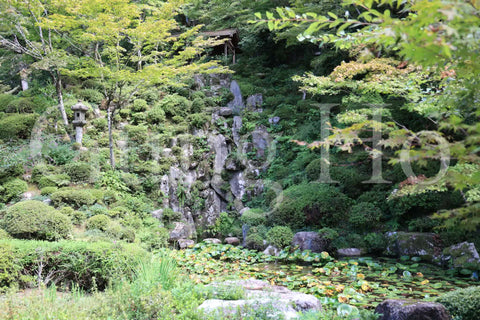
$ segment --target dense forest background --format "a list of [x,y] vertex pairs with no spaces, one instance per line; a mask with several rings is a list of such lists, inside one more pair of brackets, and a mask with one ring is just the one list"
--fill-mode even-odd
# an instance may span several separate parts
[[[479,81],[480,7],[478,1],[436,0],[399,1],[395,0],[170,1],[144,0],[0,0],[0,272],[0,318],[47,318],[204,319],[200,304],[214,298],[228,301],[245,298],[245,290],[229,284],[224,288],[201,286],[222,279],[253,277],[309,294],[324,307],[301,315],[305,319],[378,319],[372,309],[388,298],[437,299],[441,314],[445,308],[458,319],[478,319],[478,288],[464,289],[436,298],[444,292],[466,287],[478,280],[480,235],[479,230]],[[270,318],[272,306],[246,312],[254,319]]]

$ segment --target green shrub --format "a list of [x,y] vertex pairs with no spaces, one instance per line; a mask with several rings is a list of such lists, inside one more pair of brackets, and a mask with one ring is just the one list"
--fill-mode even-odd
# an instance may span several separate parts
[[194,128],[203,128],[203,127],[210,119],[211,118],[207,115],[203,113],[192,113],[194,114],[190,114],[187,118],[188,123]]
[[143,123],[147,121],[147,113],[145,112],[135,112],[137,113],[132,113],[131,116],[132,121],[131,122],[136,125]]
[[87,215],[90,217],[97,215],[108,215],[108,208],[104,206],[99,204],[95,204],[95,205],[89,207],[86,211]]
[[364,239],[368,253],[373,253],[380,254],[386,247],[386,241],[382,233],[368,233],[364,238]]
[[246,211],[245,211],[240,218],[241,222],[251,227],[254,226],[262,225],[266,223],[266,216],[264,212],[260,209],[250,209]]
[[167,226],[171,225],[174,221],[178,221],[180,220],[182,216],[180,212],[175,212],[173,209],[169,208],[164,208],[163,211],[162,216],[162,220],[165,226]]
[[156,226],[152,226],[144,231],[140,236],[141,245],[148,250],[151,250],[163,248],[168,245],[169,233],[167,229],[162,227]]
[[147,110],[148,106],[147,102],[143,99],[135,99],[132,106],[132,110],[135,112],[143,112]]
[[[7,239],[11,238],[7,231],[6,231],[2,229],[0,229],[0,240],[5,239]],[[0,269],[1,271],[1,267]]]
[[248,235],[245,240],[246,246],[247,248],[260,251],[264,250],[266,247],[265,243],[264,245],[264,240],[261,235],[260,235],[257,233],[252,233]]
[[310,181],[314,181],[319,179],[321,174],[321,165],[323,160],[321,159],[314,159],[307,165],[305,169],[307,176]]
[[[231,216],[226,212],[221,212],[219,216],[215,222],[215,226],[218,231],[221,235],[225,237],[232,236],[237,236],[238,234],[238,228],[237,223],[234,223],[239,220],[237,220],[232,216]],[[241,230],[240,233],[241,235]]]
[[197,113],[198,113],[202,112],[205,108],[205,101],[201,98],[198,97],[193,99],[191,107],[192,112]]
[[273,210],[269,218],[271,224],[278,225],[285,225],[290,227],[294,230],[302,228],[305,226],[330,227],[337,226],[345,220],[346,213],[352,202],[352,200],[342,193],[336,188],[330,185],[319,183],[305,183],[293,186],[287,189],[283,193],[283,197],[278,197],[274,204]]
[[86,214],[84,212],[75,210],[73,208],[66,206],[68,207],[63,207],[59,209],[60,213],[65,214],[63,215],[68,216],[74,225],[80,225],[84,222],[86,218]]
[[107,130],[108,126],[108,123],[106,118],[96,118],[91,121],[91,124],[100,132]]
[[135,229],[131,227],[123,227],[122,230],[120,239],[131,243],[135,242],[136,235],[135,233]]
[[26,192],[28,188],[27,184],[25,181],[15,178],[14,178],[3,183],[0,187],[0,202],[6,203],[12,200],[18,200],[24,192]]
[[14,101],[16,97],[10,94],[0,94],[0,112],[8,112],[8,107],[12,101]]
[[56,187],[52,187],[48,186],[50,187],[43,187],[41,190],[41,195],[49,195],[57,191],[59,189]]
[[61,189],[51,194],[51,199],[56,206],[60,206],[64,204],[71,206],[75,208],[79,208],[84,205],[90,205],[94,204],[96,200],[92,194],[91,189],[73,189],[67,188],[69,189]]
[[121,118],[126,119],[130,116],[131,112],[131,109],[127,108],[123,108],[119,110],[118,113],[121,117]]
[[5,112],[10,113],[33,113],[36,109],[40,109],[41,109],[42,105],[38,108],[37,107],[35,100],[37,100],[37,102],[42,102],[38,99],[31,98],[29,97],[22,97],[14,100],[9,103],[5,110]]
[[147,127],[142,125],[138,126],[127,125],[126,128],[128,136],[131,142],[135,143],[135,145],[145,143],[148,137],[148,129]]
[[289,227],[283,226],[275,226],[267,232],[267,242],[272,245],[273,245],[278,248],[283,248],[287,246],[291,245],[293,238],[294,235],[292,231]]
[[56,173],[56,167],[46,164],[37,164],[39,165],[35,165],[32,171],[32,182],[37,183],[39,183],[40,178],[44,176],[49,175]]
[[89,230],[97,229],[102,231],[106,231],[111,221],[109,217],[107,215],[103,214],[99,214],[91,217],[87,220],[86,225],[86,229]]
[[70,219],[53,208],[39,201],[28,200],[16,204],[8,208],[5,215],[4,220],[5,229],[8,233],[17,238],[27,239],[48,240],[56,240],[66,238],[70,235],[72,227]]
[[147,122],[153,124],[157,124],[164,123],[166,119],[165,111],[163,109],[160,105],[155,105],[154,107],[147,112]]
[[464,320],[475,320],[480,319],[480,286],[476,286],[457,290],[442,295],[436,299],[436,302],[443,304],[453,318],[453,319]]
[[65,170],[74,182],[88,182],[91,180],[93,173],[93,168],[90,164],[83,162],[72,162],[74,163],[70,163],[65,166]]
[[82,89],[77,92],[76,95],[83,100],[97,104],[100,104],[104,97],[102,93],[97,90],[93,89]]
[[123,206],[117,206],[119,207],[115,207],[108,210],[108,215],[112,217],[117,217],[122,218],[127,215],[130,211],[129,209]]
[[361,202],[351,207],[349,214],[348,220],[351,225],[355,228],[363,230],[371,230],[376,228],[379,224],[380,220],[382,216],[382,213],[379,208],[375,207],[373,204],[366,202]]
[[38,185],[40,188],[49,187],[61,187],[68,186],[70,183],[70,178],[68,175],[64,174],[52,174],[54,175],[49,175],[43,176],[38,179]]
[[[8,242],[0,241],[0,247],[8,243],[15,257],[4,256],[16,264],[21,272],[13,273],[17,277],[16,282],[20,282],[21,278],[26,276],[37,275],[39,262],[43,262],[43,270],[42,277],[49,274],[62,274],[57,279],[56,285],[60,287],[70,287],[73,282],[83,290],[97,289],[103,290],[116,279],[131,279],[135,276],[133,271],[139,260],[146,257],[146,252],[138,246],[129,244],[97,242],[91,243],[80,241],[70,241],[52,242],[8,240]],[[35,279],[35,285],[42,282],[43,278]],[[0,253],[0,261],[4,255]]]
[[0,119],[0,139],[6,141],[14,139],[26,139],[30,137],[32,129],[35,123],[37,118],[37,114],[9,114]]
[[45,155],[46,159],[52,163],[56,165],[64,165],[72,161],[76,154],[76,152],[70,144],[65,144],[55,144],[48,146]]
[[[19,266],[16,264],[15,257],[12,247],[9,243],[1,242],[0,243],[0,292],[4,291],[9,287],[16,284],[19,270]],[[0,239],[6,239],[2,238],[0,235]],[[6,232],[4,231],[0,229],[0,231]]]
[[172,118],[178,116],[184,118],[190,113],[192,103],[182,96],[175,94],[171,95],[167,95],[160,101],[158,105],[164,110],[166,115]]

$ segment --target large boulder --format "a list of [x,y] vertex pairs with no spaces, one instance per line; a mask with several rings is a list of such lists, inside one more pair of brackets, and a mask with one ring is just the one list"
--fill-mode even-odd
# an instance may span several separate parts
[[294,292],[284,287],[271,285],[266,281],[251,279],[246,280],[228,281],[221,283],[215,283],[209,286],[217,287],[234,288],[238,288],[243,291],[242,299],[238,300],[229,300],[211,299],[207,300],[203,303],[199,307],[204,313],[219,319],[223,319],[236,315],[245,316],[253,310],[263,310],[269,314],[270,318],[274,319],[276,318],[293,319],[298,318],[300,312],[313,311],[319,311],[322,309],[320,301],[314,296],[298,292]]
[[310,231],[312,232],[299,232],[294,235],[292,242],[292,246],[298,246],[300,250],[310,250],[313,252],[319,253],[327,250],[329,244],[327,240],[322,238],[317,232]]
[[444,306],[441,304],[433,302],[427,302],[408,300],[398,300],[390,299],[384,301],[377,306],[374,313],[381,314],[379,320],[449,320],[450,316]]
[[386,248],[387,254],[395,256],[416,256],[421,258],[426,261],[433,262],[438,261],[440,258],[442,250],[442,245],[440,237],[437,234],[431,233],[403,232],[386,232],[387,246]]
[[474,243],[462,242],[463,243],[456,244],[444,249],[443,251],[442,262],[452,267],[456,268],[460,268],[474,270],[480,270],[480,258],[479,254],[476,249]]
[[189,226],[184,223],[179,222],[175,222],[174,221],[175,225],[174,229],[170,232],[170,236],[169,240],[172,242],[177,241],[181,239],[187,239],[192,237],[193,233],[193,228]]

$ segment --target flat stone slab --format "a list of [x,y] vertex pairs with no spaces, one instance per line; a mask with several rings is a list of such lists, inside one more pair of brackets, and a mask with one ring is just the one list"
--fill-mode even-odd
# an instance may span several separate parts
[[243,316],[254,310],[262,310],[266,313],[268,318],[275,319],[282,317],[286,319],[295,319],[299,317],[299,312],[303,312],[311,310],[316,311],[323,310],[320,301],[312,295],[292,291],[283,286],[272,286],[269,282],[255,279],[228,281],[220,283],[214,283],[208,286],[216,287],[239,288],[243,289],[244,294],[242,299],[238,300],[229,300],[211,299],[207,300],[199,306],[200,310],[219,319],[227,318],[233,315]]

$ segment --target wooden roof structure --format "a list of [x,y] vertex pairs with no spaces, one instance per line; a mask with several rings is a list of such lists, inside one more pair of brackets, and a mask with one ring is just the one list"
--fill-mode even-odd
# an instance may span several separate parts
[[233,62],[235,65],[235,60],[236,50],[238,46],[239,40],[239,34],[238,29],[234,29],[226,29],[214,31],[209,31],[201,32],[200,35],[220,39],[226,39],[223,45],[223,51],[226,57],[230,51],[233,56]]

